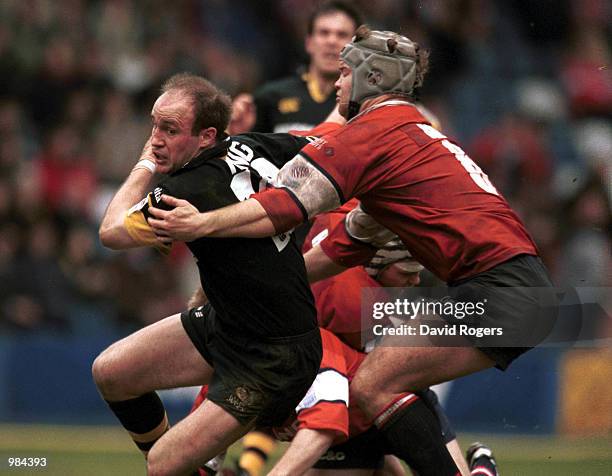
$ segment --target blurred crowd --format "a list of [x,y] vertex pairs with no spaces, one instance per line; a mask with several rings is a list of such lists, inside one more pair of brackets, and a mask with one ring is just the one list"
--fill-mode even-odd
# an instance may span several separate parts
[[[96,332],[125,332],[181,310],[193,284],[190,255],[179,245],[168,259],[146,250],[115,253],[102,248],[97,238],[97,225],[110,197],[131,169],[149,133],[149,110],[163,80],[179,70],[204,75],[233,95],[250,92],[265,81],[286,75],[308,61],[303,48],[307,17],[314,0],[178,0],[3,0],[0,4],[0,302],[0,329],[4,332],[44,331],[77,334]],[[431,69],[420,99],[440,118],[444,132],[458,141],[489,176],[526,222],[559,285],[601,287],[601,299],[610,299],[611,272],[612,126],[612,4],[606,0],[513,1],[477,0],[356,0],[369,26],[400,31],[431,50]]]

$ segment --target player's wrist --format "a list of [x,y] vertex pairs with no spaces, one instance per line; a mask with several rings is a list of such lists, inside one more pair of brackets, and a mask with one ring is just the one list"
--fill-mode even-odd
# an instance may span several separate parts
[[211,225],[211,219],[214,215],[214,213],[198,213],[197,218],[197,238],[202,237],[209,236],[212,232]]
[[141,158],[135,165],[132,170],[132,172],[136,170],[146,170],[152,174],[153,175],[155,174],[156,170],[156,165],[154,161],[148,158]]

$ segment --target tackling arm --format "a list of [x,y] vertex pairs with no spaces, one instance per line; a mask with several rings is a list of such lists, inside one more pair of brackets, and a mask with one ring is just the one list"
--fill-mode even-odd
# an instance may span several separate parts
[[187,201],[167,195],[162,195],[161,200],[168,205],[174,207],[172,210],[164,210],[153,207],[149,207],[149,213],[155,218],[149,218],[148,223],[157,235],[168,241],[174,240],[188,242],[204,236],[216,237],[237,236],[256,238],[271,236],[276,234],[274,227],[263,207],[255,199],[250,199],[209,212],[201,213]]
[[322,280],[341,273],[347,269],[344,267],[337,264],[325,254],[320,245],[317,245],[308,251],[304,256],[309,282],[314,282]]
[[287,450],[268,475],[274,476],[303,475],[320,458],[331,445],[334,439],[334,432],[327,430],[315,430],[306,428],[298,431]]

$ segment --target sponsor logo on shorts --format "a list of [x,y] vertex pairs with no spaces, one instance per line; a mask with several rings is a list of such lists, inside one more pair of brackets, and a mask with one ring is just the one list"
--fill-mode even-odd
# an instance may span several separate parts
[[343,461],[347,458],[345,452],[341,451],[335,451],[329,450],[319,459],[322,461]]
[[227,401],[235,408],[240,411],[244,411],[257,400],[258,396],[257,392],[253,392],[253,391],[245,387],[240,386],[235,388],[232,394],[227,397]]

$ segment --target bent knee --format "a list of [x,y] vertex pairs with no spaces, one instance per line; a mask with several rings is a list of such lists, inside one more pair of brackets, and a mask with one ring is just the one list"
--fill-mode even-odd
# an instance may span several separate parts
[[149,453],[147,457],[147,476],[167,476],[172,474],[168,467],[167,462],[162,459],[153,448]]
[[102,352],[94,361],[92,365],[92,375],[95,383],[102,397],[108,400],[121,400],[127,397],[122,393],[126,390],[122,389],[122,374],[121,369],[122,365],[120,360],[112,348],[109,348]]

